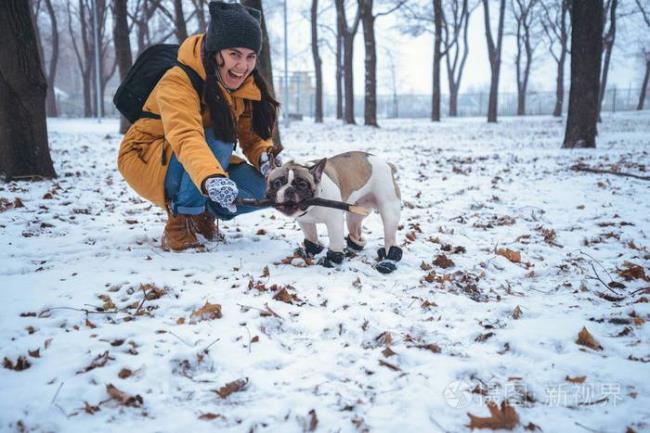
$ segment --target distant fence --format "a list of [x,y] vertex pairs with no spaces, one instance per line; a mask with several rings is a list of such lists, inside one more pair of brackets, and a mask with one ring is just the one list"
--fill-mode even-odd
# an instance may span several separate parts
[[[395,97],[391,95],[378,95],[377,102],[377,117],[382,118],[429,118],[431,113],[431,95],[411,94],[402,94]],[[603,103],[602,112],[632,111],[636,109],[641,89],[623,89],[611,88],[606,91]],[[485,116],[487,112],[488,92],[479,92],[477,93],[463,93],[458,95],[457,116]],[[528,92],[526,99],[526,115],[552,114],[555,106],[555,92]],[[302,95],[291,95],[289,99],[289,112],[310,117],[314,115],[314,94]],[[64,99],[59,99],[58,108],[61,116],[70,117],[83,117],[83,96],[73,94]],[[498,112],[500,116],[516,116],[517,104],[517,93],[500,93],[498,97]],[[324,99],[324,113],[326,117],[334,117],[336,113],[336,96],[327,95]],[[105,117],[118,117],[118,113],[112,103],[112,93],[105,100]],[[355,97],[355,117],[363,118],[364,108],[364,98],[362,95]],[[448,116],[449,95],[442,95],[441,101],[442,105],[441,111],[443,117]],[[567,111],[569,95],[567,91],[564,97],[563,112]],[[650,107],[650,94],[647,103]]]

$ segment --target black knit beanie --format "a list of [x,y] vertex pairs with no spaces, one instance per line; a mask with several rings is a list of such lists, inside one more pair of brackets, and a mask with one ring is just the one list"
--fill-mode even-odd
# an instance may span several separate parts
[[250,49],[258,53],[260,52],[262,40],[261,23],[261,12],[257,9],[246,7],[238,3],[226,3],[219,1],[213,1],[209,3],[210,21],[206,35],[205,42],[205,48],[207,52],[217,52],[226,48],[242,47]]

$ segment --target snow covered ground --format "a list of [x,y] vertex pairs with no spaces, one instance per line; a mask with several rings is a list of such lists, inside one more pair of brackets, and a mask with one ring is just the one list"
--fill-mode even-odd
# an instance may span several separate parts
[[[0,354],[5,368],[0,368],[0,431],[59,432],[119,431],[160,432],[365,432],[469,431],[469,414],[488,417],[487,401],[508,401],[518,416],[517,430],[541,428],[546,432],[607,432],[650,431],[650,269],[650,182],[627,177],[572,171],[574,163],[646,176],[650,165],[650,112],[605,115],[596,150],[562,150],[563,122],[549,117],[505,118],[490,126],[482,119],[446,119],[440,125],[421,120],[382,121],[382,129],[301,122],[282,132],[287,156],[304,160],[356,149],[381,154],[397,165],[404,203],[400,235],[405,257],[394,274],[382,275],[372,268],[381,239],[381,222],[375,213],[367,221],[368,248],[333,271],[289,258],[303,236],[294,222],[268,209],[220,225],[226,241],[208,243],[205,252],[165,253],[158,247],[165,214],[131,192],[116,170],[117,121],[49,120],[51,151],[59,178],[53,181],[0,183],[0,304]],[[207,303],[221,305],[221,319],[210,315],[191,315]],[[590,347],[575,343],[583,326],[597,342]]]

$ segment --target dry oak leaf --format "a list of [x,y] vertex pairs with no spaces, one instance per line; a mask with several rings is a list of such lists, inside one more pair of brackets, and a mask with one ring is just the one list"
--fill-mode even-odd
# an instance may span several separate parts
[[427,350],[433,353],[441,353],[441,347],[434,343],[428,343],[430,344],[425,344],[417,345],[414,347],[421,349]]
[[438,255],[434,261],[433,260],[433,264],[439,267],[444,269],[455,266],[455,263],[444,255]]
[[89,404],[86,400],[84,403],[84,412],[85,412],[92,415],[96,412],[101,410],[99,407],[99,406]]
[[496,252],[497,255],[500,255],[504,257],[510,261],[514,263],[520,263],[521,261],[521,256],[520,252],[506,248],[499,248]]
[[85,373],[94,369],[102,367],[106,365],[109,360],[115,360],[115,358],[111,357],[109,351],[106,351],[102,354],[98,355],[92,360],[91,364],[83,369],[76,372],[76,374],[80,374]]
[[630,281],[634,279],[639,279],[647,281],[649,280],[646,275],[643,267],[639,265],[635,264],[631,262],[625,261],[624,264],[625,268],[617,273],[627,281]]
[[14,366],[12,359],[5,357],[3,361],[3,367],[9,369],[16,371],[22,371],[27,369],[31,367],[31,363],[27,359],[27,358],[23,356],[19,356]]
[[160,298],[166,294],[166,289],[157,286],[153,284],[148,283],[146,284],[140,284],[140,290],[145,292],[145,300],[155,300]]
[[126,368],[122,368],[118,374],[118,377],[122,379],[125,379],[131,376],[132,375],[132,371],[130,369]]
[[115,400],[119,403],[125,406],[132,407],[138,407],[142,406],[143,402],[143,398],[138,394],[132,396],[120,390],[111,384],[106,385],[106,390],[110,397]]
[[205,305],[197,310],[193,311],[190,317],[190,321],[194,323],[198,321],[219,319],[222,318],[221,305],[219,304],[211,304],[206,301]]
[[295,302],[300,302],[300,300],[297,296],[296,294],[289,293],[286,288],[283,287],[283,288],[276,293],[273,297],[273,299],[279,301],[284,302],[289,304],[293,304]]
[[586,378],[586,376],[576,376],[572,377],[567,375],[565,378],[566,381],[576,384],[581,384],[585,382]]
[[583,327],[581,331],[579,332],[578,337],[576,341],[576,344],[582,345],[590,348],[596,350],[602,350],[603,348],[598,341],[594,339],[594,338],[588,331],[586,327]]
[[478,417],[468,412],[467,414],[470,419],[470,424],[467,426],[471,429],[504,429],[511,430],[519,424],[519,418],[514,409],[509,405],[507,400],[504,400],[499,408],[495,402],[491,401],[487,401],[486,405],[487,405],[491,415],[490,417]]
[[246,378],[236,380],[232,382],[228,383],[219,389],[214,391],[223,399],[227,398],[227,397],[233,393],[241,391],[247,386],[249,380],[246,376]]
[[201,420],[209,421],[212,420],[219,418],[222,418],[222,415],[218,414],[214,414],[214,413],[209,412],[207,413],[201,414],[198,418]]

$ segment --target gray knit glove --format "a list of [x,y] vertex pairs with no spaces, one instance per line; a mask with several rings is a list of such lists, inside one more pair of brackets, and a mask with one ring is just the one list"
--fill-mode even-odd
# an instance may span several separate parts
[[225,177],[215,177],[209,178],[205,181],[205,188],[210,199],[226,209],[231,213],[235,213],[237,209],[234,202],[238,195],[238,189],[234,181]]

